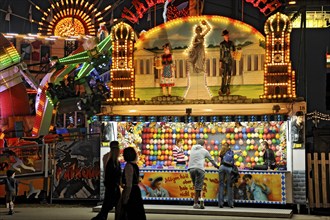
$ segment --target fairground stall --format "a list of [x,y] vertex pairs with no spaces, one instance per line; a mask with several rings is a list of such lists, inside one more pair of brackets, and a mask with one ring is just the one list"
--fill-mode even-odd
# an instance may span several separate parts
[[[134,30],[128,25],[121,22],[112,28],[113,52],[110,89],[111,97],[102,106],[102,114],[94,117],[90,128],[102,130],[101,158],[109,149],[109,141],[118,139],[122,148],[135,147],[140,153],[138,164],[141,168],[140,185],[145,200],[192,201],[194,192],[187,167],[177,166],[173,149],[179,139],[184,141],[183,147],[186,161],[189,161],[190,150],[198,139],[204,139],[206,148],[218,163],[222,143],[227,142],[234,151],[235,165],[239,168],[240,178],[234,187],[235,201],[241,203],[284,204],[292,203],[293,184],[292,182],[294,169],[304,170],[303,138],[298,144],[292,142],[297,135],[304,135],[291,128],[297,119],[296,112],[304,112],[306,103],[295,96],[295,72],[291,69],[290,54],[290,38],[291,24],[287,16],[277,13],[269,18],[265,25],[266,37],[252,27],[239,21],[219,16],[199,16],[172,20],[141,34],[135,45],[133,41]],[[232,54],[233,60],[233,72],[230,79],[230,94],[221,94],[221,84],[224,79],[219,63],[220,55],[218,43],[222,41],[222,30],[228,31],[236,47]],[[170,43],[175,67],[172,94],[161,94],[162,66],[162,45]],[[206,173],[203,194],[206,201],[213,202],[217,201],[219,182],[218,172],[210,162],[205,162]],[[254,166],[263,164],[263,153],[260,143],[266,140],[276,155],[276,168],[272,170],[256,170]],[[204,44],[197,52],[194,42],[197,28],[201,28]],[[263,185],[264,189],[263,195],[254,195],[248,191],[249,184]],[[195,52],[202,56],[203,71],[196,71],[197,64],[189,58]],[[246,178],[252,179],[248,184]]]
[[[28,132],[34,137],[26,143],[19,138],[7,141],[8,146],[33,145],[22,149],[1,149],[1,178],[7,169],[15,169],[24,185],[24,191],[19,191],[22,196],[27,192],[38,197],[43,188],[52,199],[100,199],[103,189],[102,177],[104,156],[109,150],[109,141],[118,140],[122,149],[134,146],[139,152],[138,164],[141,170],[140,188],[144,191],[143,199],[155,201],[192,201],[194,191],[186,166],[177,166],[173,150],[179,139],[183,141],[184,157],[188,162],[191,148],[200,138],[205,140],[205,147],[218,163],[222,143],[228,143],[235,152],[235,164],[239,169],[240,177],[234,188],[236,202],[245,203],[284,204],[294,203],[293,194],[305,196],[304,182],[296,183],[295,177],[305,177],[304,126],[301,118],[306,108],[306,102],[296,96],[295,72],[292,68],[290,56],[290,36],[292,25],[287,15],[276,13],[268,18],[264,26],[265,36],[249,24],[219,15],[191,16],[184,14],[172,17],[169,21],[137,34],[129,23],[113,21],[109,34],[102,25],[101,18],[94,21],[94,25],[100,25],[97,40],[90,36],[85,36],[84,43],[71,35],[80,34],[64,27],[71,22],[83,30],[84,25],[62,15],[57,16],[57,27],[47,20],[46,12],[41,31],[48,34],[47,26],[55,36],[51,37],[32,36],[22,38],[0,35],[3,54],[0,70],[3,81],[0,88],[2,116],[28,115],[28,98],[24,91],[21,74],[35,91],[35,116],[26,123],[32,125]],[[64,54],[52,49],[52,58],[47,73],[38,85],[31,77],[23,61],[31,58],[29,52],[35,41],[47,42],[42,57],[48,59],[51,46],[67,49]],[[206,177],[202,196],[208,203],[217,201],[219,179],[217,170],[206,161]],[[259,144],[266,140],[276,155],[276,168],[272,170],[256,170],[257,165],[263,165],[263,152]],[[247,178],[254,184],[263,186],[265,192],[261,195],[250,194]],[[89,19],[87,27],[92,27],[90,15],[93,5],[89,5],[88,10],[72,16]],[[139,19],[125,10],[122,17],[135,24]],[[58,133],[41,143],[34,140],[50,132]],[[21,46],[22,60],[14,47],[13,38]],[[84,31],[85,35],[97,35],[95,27]],[[138,14],[147,12],[138,1],[133,1],[139,7]],[[23,97],[11,98],[12,93],[19,90]],[[9,120],[7,128],[14,127],[14,122]],[[73,9],[72,4],[60,5]],[[88,131],[83,127],[90,122]],[[68,134],[71,128],[75,136]],[[106,8],[96,15],[107,12]],[[0,133],[0,141],[5,140]],[[101,132],[101,145],[99,138]],[[154,6],[155,2],[149,1]]]

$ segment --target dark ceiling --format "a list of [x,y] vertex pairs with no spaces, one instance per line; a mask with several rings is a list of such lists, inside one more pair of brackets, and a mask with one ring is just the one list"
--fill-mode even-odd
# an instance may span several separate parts
[[[38,32],[38,24],[31,24],[28,19],[29,15],[29,8],[32,2],[40,7],[41,9],[46,10],[50,7],[50,2],[56,0],[0,0],[0,32],[33,33]],[[267,17],[246,0],[204,0],[204,7],[203,14],[208,15],[220,15],[243,21],[253,26],[261,32],[263,33],[263,26]],[[330,0],[297,0],[297,3],[294,7],[287,4],[287,0],[279,0],[283,5],[275,11],[281,11],[287,13],[291,13],[305,7],[308,10],[320,11],[323,10],[330,11]],[[103,14],[106,22],[110,20],[112,11],[114,18],[120,18],[124,7],[128,8],[135,12],[131,0],[95,0],[98,4],[98,9],[101,10],[110,4],[118,6],[114,7],[109,11]],[[132,24],[134,29],[137,31],[146,30],[152,28],[156,22],[157,25],[163,23],[162,12],[163,14],[163,5],[158,5],[155,14],[153,8],[151,12],[151,18],[149,21],[147,13],[140,19],[138,24]],[[14,14],[11,17],[11,22],[5,21],[5,16],[9,3]],[[37,21],[41,21],[42,13],[33,8],[33,19]],[[173,2],[177,4],[188,0],[174,0]],[[145,0],[139,0],[140,2],[145,3]],[[91,0],[87,2],[92,2]]]

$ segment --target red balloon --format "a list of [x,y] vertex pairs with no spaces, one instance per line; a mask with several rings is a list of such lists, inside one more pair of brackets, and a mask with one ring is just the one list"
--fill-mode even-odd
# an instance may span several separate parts
[[209,151],[211,150],[211,146],[209,144],[207,147],[208,152]]
[[214,150],[218,151],[216,150],[218,150],[218,146],[216,144],[214,147]]
[[246,132],[249,133],[250,133],[250,128],[246,128]]

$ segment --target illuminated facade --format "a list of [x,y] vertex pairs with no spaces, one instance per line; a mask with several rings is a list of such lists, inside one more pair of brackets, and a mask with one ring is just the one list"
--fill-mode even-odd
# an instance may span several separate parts
[[111,79],[110,92],[112,101],[127,101],[135,99],[135,75],[133,65],[134,39],[135,35],[134,31],[132,27],[125,23],[121,22],[112,28],[111,34],[112,48],[113,49],[112,56]]
[[292,66],[290,58],[290,35],[292,28],[292,24],[288,16],[280,13],[276,13],[276,14],[268,18],[265,25],[266,41],[266,58],[265,62],[264,83],[264,93],[261,98],[273,99],[280,98],[296,98],[295,73],[292,69]]
[[91,2],[83,0],[80,1],[76,0],[63,0],[61,1],[53,1],[50,6],[47,10],[43,10],[40,6],[34,4],[35,8],[43,14],[41,21],[37,22],[39,25],[39,30],[42,35],[52,35],[64,37],[72,36],[85,35],[91,35],[96,36],[98,25],[105,23],[103,20],[103,14],[107,12],[112,6],[108,5],[107,7],[100,11],[99,12],[97,6],[100,2],[96,1]]

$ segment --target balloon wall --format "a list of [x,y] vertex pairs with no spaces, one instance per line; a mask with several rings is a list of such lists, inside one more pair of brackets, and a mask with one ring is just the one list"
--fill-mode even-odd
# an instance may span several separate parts
[[[198,139],[205,139],[205,147],[214,159],[219,163],[219,152],[223,143],[227,142],[234,151],[235,165],[241,169],[250,169],[257,165],[263,165],[263,153],[260,142],[267,141],[271,149],[275,152],[277,165],[283,168],[286,164],[286,123],[283,121],[275,121],[273,122],[208,122],[202,123],[198,122],[188,123],[178,122],[174,123],[154,122],[122,122],[118,123],[118,139],[123,147],[135,146],[140,153],[139,166],[149,168],[175,168],[175,164],[173,156],[173,149],[178,139],[182,139],[184,143],[183,147],[186,158],[188,160],[192,146],[196,143]],[[206,168],[213,167],[209,161],[204,164]]]

